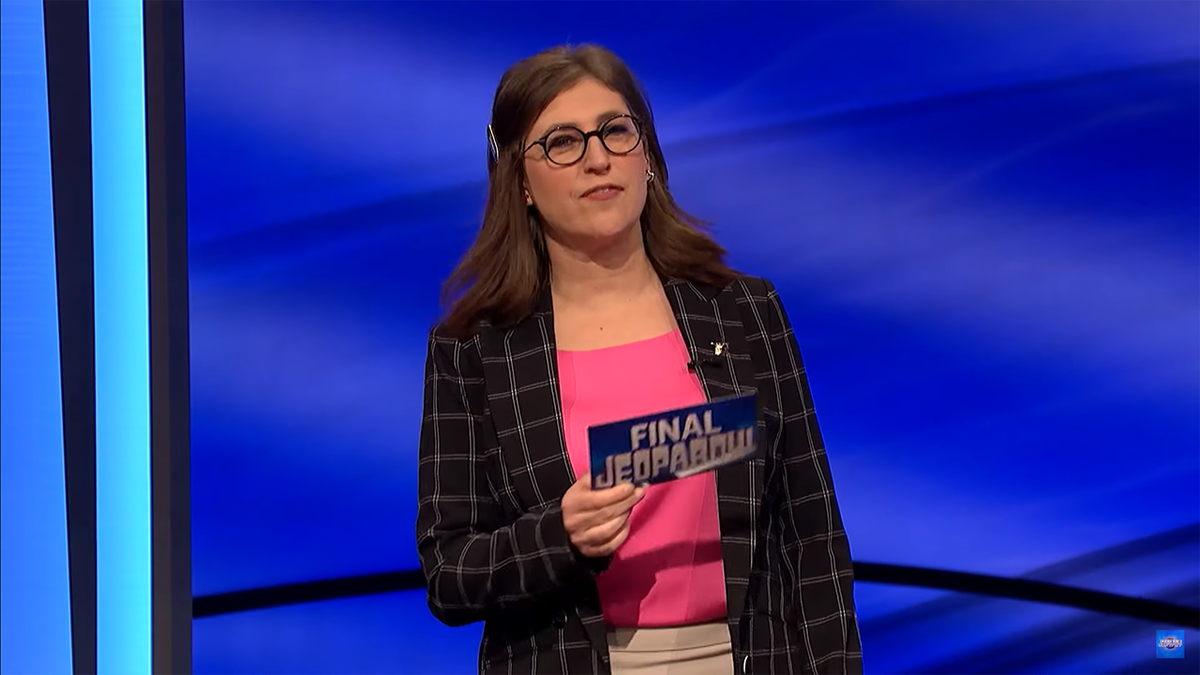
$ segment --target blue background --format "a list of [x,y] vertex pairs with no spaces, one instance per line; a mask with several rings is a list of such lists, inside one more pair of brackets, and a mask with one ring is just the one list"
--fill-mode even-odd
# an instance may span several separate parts
[[[372,3],[185,1],[192,346],[194,586],[196,595],[415,567],[416,456],[426,334],[438,315],[439,285],[473,236],[484,203],[485,134],[494,86],[511,62],[559,42],[601,42],[625,58],[648,88],[678,201],[713,226],[736,267],[776,282],[800,339],[855,559],[1053,580],[1057,583],[1200,606],[1200,319],[1200,4],[1194,2]],[[1154,625],[1070,609],[864,583],[857,590],[868,672],[1131,672],[1153,667]],[[442,628],[429,616],[420,593],[399,593],[197,619],[196,672],[473,672],[479,628]]]

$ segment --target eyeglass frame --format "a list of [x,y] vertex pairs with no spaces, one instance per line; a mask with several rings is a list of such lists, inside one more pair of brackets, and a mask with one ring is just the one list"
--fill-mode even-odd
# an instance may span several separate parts
[[[521,154],[526,153],[535,146],[541,147],[546,160],[557,166],[571,166],[576,164],[586,157],[590,140],[593,136],[597,138],[606,152],[616,156],[624,156],[630,154],[642,144],[644,133],[639,119],[634,114],[624,113],[607,119],[592,131],[586,132],[573,125],[559,125],[547,131],[542,137],[526,146]],[[549,137],[553,134],[565,130],[572,130],[578,132],[583,138],[583,146],[578,158],[568,163],[561,163],[550,158],[549,150],[546,144]],[[610,149],[602,135],[605,128],[614,121],[623,118],[628,118],[633,124],[638,136],[637,141],[630,149],[624,152],[616,152]]]

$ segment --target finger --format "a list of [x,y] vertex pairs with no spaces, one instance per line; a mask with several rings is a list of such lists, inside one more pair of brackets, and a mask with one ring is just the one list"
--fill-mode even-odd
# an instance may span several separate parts
[[581,491],[579,495],[582,505],[589,510],[599,510],[619,502],[635,493],[635,488],[630,484],[626,483],[609,488],[598,490]]
[[576,547],[587,556],[596,557],[607,555],[617,549],[627,538],[630,531],[627,523],[605,538],[601,541],[588,543]]
[[589,508],[585,505],[572,505],[570,516],[564,516],[564,525],[571,531],[583,532],[605,524],[619,517],[624,517],[628,515],[633,507],[641,498],[639,493],[635,492],[623,501],[611,505],[599,508],[594,507]]
[[594,547],[601,545],[612,539],[621,528],[625,526],[626,522],[626,518],[621,517],[597,524],[582,531],[577,538],[580,543],[586,545]]
[[597,505],[605,505],[626,498],[631,494],[635,492],[636,488],[630,483],[622,483],[611,487],[591,491],[589,496],[596,501]]
[[624,514],[600,523],[585,530],[579,537],[579,541],[589,546],[602,546],[613,539],[618,534],[620,530],[628,527],[628,519]]
[[601,553],[601,555],[607,555],[612,553],[618,549],[627,539],[630,532],[630,528],[627,520],[616,534],[603,544],[599,545],[597,548]]
[[621,515],[627,515],[637,503],[639,503],[644,496],[644,489],[640,488],[633,491],[625,499],[598,510],[599,518],[597,522],[604,522]]
[[[571,533],[581,533],[619,517],[627,515],[636,504],[644,497],[645,487],[634,488],[631,484],[624,484],[624,491],[629,493],[625,499],[605,506],[599,506],[589,503],[581,494],[564,498],[564,525]],[[610,490],[619,489],[615,487]]]

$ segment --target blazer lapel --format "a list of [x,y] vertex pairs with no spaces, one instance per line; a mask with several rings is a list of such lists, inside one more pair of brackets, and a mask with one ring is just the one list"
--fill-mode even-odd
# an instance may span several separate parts
[[671,280],[666,285],[667,295],[686,344],[697,363],[696,371],[707,395],[710,400],[757,391],[754,367],[746,348],[740,315],[733,294],[727,290],[721,291],[696,283]]
[[[705,285],[673,279],[666,284],[667,295],[686,344],[696,366],[696,372],[709,400],[735,395],[758,393],[755,367],[749,352],[735,295],[729,288],[719,290]],[[718,469],[716,473],[719,515],[722,528],[722,553],[725,569],[729,621],[736,621],[743,613],[758,533],[760,504],[763,493],[766,449],[762,445],[766,437],[765,424],[760,411],[757,433],[760,445],[753,460]]]
[[509,330],[489,329],[481,345],[490,410],[498,437],[513,486],[529,508],[543,508],[558,502],[575,480],[565,446],[557,364],[557,354],[550,303],[547,295],[532,316]]
[[[558,503],[576,479],[566,448],[560,392],[553,310],[550,296],[547,291],[541,298],[533,315],[510,330],[489,329],[481,341],[481,347],[490,411],[511,485],[521,500],[531,508],[542,509]],[[595,648],[601,653],[607,652],[607,633],[595,584],[583,597],[587,600],[578,607],[578,613]]]

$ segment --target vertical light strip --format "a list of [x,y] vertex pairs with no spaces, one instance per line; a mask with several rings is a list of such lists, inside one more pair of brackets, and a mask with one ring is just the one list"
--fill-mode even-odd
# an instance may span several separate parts
[[41,0],[2,0],[0,10],[0,185],[0,364],[0,590],[0,673],[73,673],[59,346],[56,267],[43,10]]
[[149,317],[143,8],[141,0],[90,0],[89,15],[94,217],[97,483],[97,660],[99,675],[139,675],[151,671],[151,567],[149,353]]

